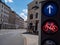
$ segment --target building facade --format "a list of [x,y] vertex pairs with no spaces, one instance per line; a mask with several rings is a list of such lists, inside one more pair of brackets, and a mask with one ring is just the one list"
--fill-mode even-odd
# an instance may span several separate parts
[[[27,16],[28,20],[27,18],[28,22],[28,25],[27,23],[28,27],[28,31],[35,32],[38,32],[40,29],[40,25],[41,21],[40,23],[41,19],[41,1],[45,1],[43,0],[33,0],[32,2],[28,4],[28,18]],[[34,31],[32,31],[32,30],[33,30]]]
[[1,29],[5,28],[9,28],[9,22],[8,24],[9,20],[8,21],[9,18],[9,13],[11,9],[9,8],[11,7],[9,7],[4,3],[1,1],[0,2],[0,28],[3,28]]
[[24,29],[27,29],[27,21],[24,21]]
[[21,18],[17,13],[15,23],[16,29],[19,29],[24,28],[24,20],[25,19]]
[[16,28],[15,23],[16,17],[16,13],[14,11],[10,11],[9,20],[9,29],[15,29]]
[[[17,29],[20,28],[24,28],[24,19],[19,16],[17,16],[18,14],[16,12],[12,11],[10,7],[5,4],[5,3],[0,0],[0,29],[16,29],[16,28],[18,24],[19,25]],[[17,25],[16,25],[16,24],[17,24]]]

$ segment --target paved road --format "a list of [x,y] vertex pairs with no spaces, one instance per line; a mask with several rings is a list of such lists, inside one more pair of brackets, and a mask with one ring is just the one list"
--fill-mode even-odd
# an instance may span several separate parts
[[20,34],[22,33],[26,30],[21,31],[23,30],[0,30],[0,45],[24,45],[25,44],[24,39],[25,41],[25,37],[24,37]]

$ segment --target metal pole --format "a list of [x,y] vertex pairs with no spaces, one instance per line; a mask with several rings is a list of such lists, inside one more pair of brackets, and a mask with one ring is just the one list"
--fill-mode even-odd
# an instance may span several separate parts
[[40,23],[39,27],[40,27],[38,31],[39,31],[39,37],[38,44],[41,45],[41,3],[43,3],[47,1],[42,1],[38,3],[40,3],[40,16],[39,25]]

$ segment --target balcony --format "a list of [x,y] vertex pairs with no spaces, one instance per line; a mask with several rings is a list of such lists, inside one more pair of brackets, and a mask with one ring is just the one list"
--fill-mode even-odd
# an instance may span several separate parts
[[33,7],[31,8],[35,10],[39,8],[40,7],[36,5]]

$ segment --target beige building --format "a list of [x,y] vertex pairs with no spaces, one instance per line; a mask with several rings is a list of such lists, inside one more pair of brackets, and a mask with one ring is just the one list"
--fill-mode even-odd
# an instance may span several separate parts
[[11,29],[15,29],[16,28],[15,23],[16,17],[16,13],[14,11],[10,11],[9,20],[9,28]]
[[4,29],[13,29],[24,28],[24,19],[22,18],[17,14],[15,13],[17,12],[12,11],[10,7],[5,4],[5,3],[0,0],[0,30],[1,28]]
[[[27,23],[28,27],[28,31],[30,31],[35,32],[36,30],[36,32],[41,29],[40,28],[41,14],[41,1],[44,1],[42,0],[33,0],[32,2],[28,4],[28,18],[27,16],[28,20],[27,18],[28,22],[28,25]],[[32,31],[32,30],[33,30],[33,31]]]
[[15,23],[16,29],[24,28],[24,20],[25,19],[21,18],[17,13]]

